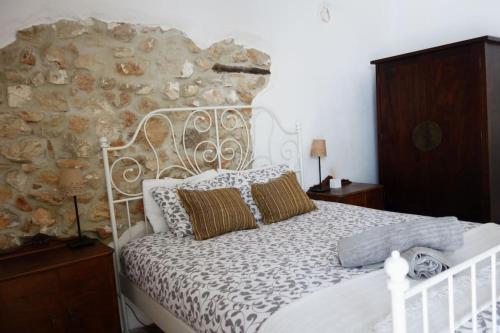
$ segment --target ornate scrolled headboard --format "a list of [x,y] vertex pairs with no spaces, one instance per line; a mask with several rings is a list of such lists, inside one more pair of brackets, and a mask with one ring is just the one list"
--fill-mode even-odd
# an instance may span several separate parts
[[[121,272],[120,257],[121,245],[126,241],[142,233],[141,223],[131,229],[133,216],[142,210],[142,180],[169,177],[181,178],[200,173],[208,169],[229,169],[240,170],[278,163],[288,163],[298,175],[299,180],[303,185],[301,129],[297,124],[294,130],[286,130],[278,120],[275,114],[263,107],[245,106],[215,106],[209,107],[158,109],[147,114],[141,119],[136,128],[129,136],[128,142],[110,142],[104,137],[100,139],[113,241],[116,284],[121,291],[119,276]],[[124,319],[125,297],[120,292],[120,310]],[[119,228],[128,225],[127,236],[123,235],[119,240]],[[126,218],[127,224],[117,223],[117,218]],[[143,223],[146,234],[148,223]]]
[[[108,198],[113,239],[116,244],[119,227],[127,225],[122,223],[118,224],[116,218],[126,217],[129,228],[134,214],[138,211],[131,204],[142,202],[142,189],[141,184],[143,179],[157,179],[167,177],[182,178],[200,173],[208,169],[227,169],[240,170],[279,163],[287,163],[296,171],[302,184],[302,158],[300,125],[291,130],[285,129],[274,113],[264,107],[246,106],[214,106],[212,107],[174,108],[157,109],[147,114],[141,119],[133,132],[129,134],[128,142],[111,143],[105,138],[100,138]],[[114,205],[125,204],[125,214]]]

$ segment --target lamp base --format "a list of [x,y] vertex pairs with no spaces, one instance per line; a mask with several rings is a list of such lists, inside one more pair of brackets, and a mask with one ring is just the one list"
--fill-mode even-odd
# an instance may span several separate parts
[[90,238],[84,235],[82,235],[81,238],[78,238],[74,240],[68,242],[67,245],[69,248],[74,249],[90,246],[95,244],[96,240],[97,239]]

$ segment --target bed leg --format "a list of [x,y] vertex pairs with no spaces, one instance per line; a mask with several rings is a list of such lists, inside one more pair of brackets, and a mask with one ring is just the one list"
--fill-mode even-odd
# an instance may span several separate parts
[[125,297],[120,291],[120,297],[119,295],[120,301],[121,314],[122,322],[122,332],[125,333],[129,333],[129,324],[127,312],[127,307]]
[[406,325],[405,292],[409,287],[409,282],[406,277],[409,270],[409,266],[405,259],[401,258],[399,251],[393,251],[390,257],[385,262],[385,270],[388,276],[388,288],[391,293],[391,305],[392,311],[393,333],[406,333]]

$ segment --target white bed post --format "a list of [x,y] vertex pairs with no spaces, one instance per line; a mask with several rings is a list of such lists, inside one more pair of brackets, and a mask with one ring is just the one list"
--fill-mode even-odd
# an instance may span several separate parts
[[303,164],[302,145],[302,132],[300,123],[297,122],[295,127],[296,127],[297,138],[298,154],[299,159],[300,179],[300,183],[303,188],[304,186],[304,177]]
[[385,270],[389,278],[387,286],[391,293],[392,318],[393,328],[393,333],[406,333],[406,325],[405,292],[409,287],[409,282],[406,276],[409,270],[409,266],[406,260],[400,256],[399,251],[393,251],[390,256],[385,262]]
[[114,206],[114,201],[112,191],[112,186],[108,154],[109,143],[106,137],[101,137],[99,140],[102,151],[103,161],[105,174],[107,197],[111,223],[112,235],[114,247],[114,260],[115,280],[119,301],[120,316],[123,332],[127,333],[129,332],[128,323],[126,312],[126,305],[124,296],[121,290],[119,275],[120,275],[120,246],[118,240],[118,232],[116,222]]

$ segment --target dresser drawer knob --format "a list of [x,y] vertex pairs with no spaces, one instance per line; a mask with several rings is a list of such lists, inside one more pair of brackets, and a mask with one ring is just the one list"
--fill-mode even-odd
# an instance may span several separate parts
[[71,321],[75,321],[77,318],[73,309],[69,308],[67,311],[69,317]]
[[57,328],[58,326],[57,317],[53,315],[49,315],[49,318],[51,322],[51,324],[53,328]]

